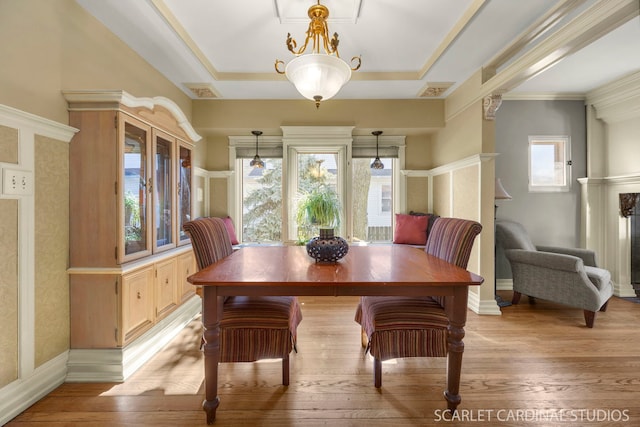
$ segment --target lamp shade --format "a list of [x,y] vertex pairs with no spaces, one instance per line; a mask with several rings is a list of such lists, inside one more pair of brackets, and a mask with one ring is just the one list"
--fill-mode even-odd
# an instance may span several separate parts
[[495,199],[498,200],[509,200],[513,198],[507,193],[507,192],[504,188],[499,178],[497,178],[495,182]]
[[312,100],[317,100],[319,96],[321,100],[326,100],[332,98],[351,77],[351,69],[347,63],[335,56],[323,54],[308,54],[299,56],[288,63],[285,70],[286,76],[295,86],[298,91],[306,98]]

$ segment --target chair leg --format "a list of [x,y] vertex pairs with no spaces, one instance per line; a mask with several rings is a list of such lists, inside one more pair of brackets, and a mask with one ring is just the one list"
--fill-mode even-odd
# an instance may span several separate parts
[[604,303],[599,310],[599,311],[604,312],[606,311],[609,300],[606,300],[608,301]]
[[282,358],[282,382],[284,386],[288,386],[290,382],[289,361],[289,356],[288,354]]
[[381,360],[377,358],[374,358],[374,385],[377,389],[381,387],[381,385],[382,365]]
[[584,310],[584,316],[587,328],[593,328],[595,319],[596,313],[593,311]]
[[521,297],[521,293],[519,292],[514,291],[513,293],[512,300],[512,305],[517,305],[519,302]]

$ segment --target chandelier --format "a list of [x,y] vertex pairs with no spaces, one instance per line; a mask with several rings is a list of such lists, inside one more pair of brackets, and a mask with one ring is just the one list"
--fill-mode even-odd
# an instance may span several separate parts
[[[318,0],[317,4],[311,6],[308,11],[308,15],[311,20],[307,31],[304,45],[296,51],[297,43],[288,32],[286,43],[289,51],[297,56],[287,64],[283,72],[279,67],[284,61],[276,59],[275,65],[276,73],[285,74],[288,79],[305,98],[315,101],[316,107],[319,108],[320,102],[329,99],[334,96],[351,77],[351,72],[359,69],[361,65],[361,57],[355,56],[351,59],[351,63],[357,63],[353,68],[339,57],[338,48],[338,34],[334,32],[333,37],[329,38],[329,32],[326,20],[329,15],[329,10]],[[313,42],[312,53],[303,55],[311,39]],[[324,53],[319,52],[322,45]]]

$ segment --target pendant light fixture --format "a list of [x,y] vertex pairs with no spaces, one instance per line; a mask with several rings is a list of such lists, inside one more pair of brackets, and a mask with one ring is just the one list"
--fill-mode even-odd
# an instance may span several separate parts
[[258,154],[258,137],[264,132],[257,130],[253,130],[252,133],[256,138],[256,153],[253,159],[250,163],[250,165],[254,168],[263,168],[265,167],[265,163],[263,162]]
[[379,147],[378,142],[379,135],[383,133],[384,132],[377,130],[379,131],[373,131],[372,134],[376,136],[376,157],[372,164],[370,165],[371,169],[384,169],[384,165],[382,162],[379,157],[378,150]]
[[[329,32],[327,22],[329,11],[327,7],[320,4],[320,0],[315,4],[308,9],[308,15],[311,20],[306,35],[305,43],[296,51],[297,42],[288,33],[286,43],[289,51],[297,57],[287,64],[284,71],[277,68],[285,62],[276,59],[275,68],[277,73],[284,74],[295,86],[298,91],[307,99],[314,100],[318,109],[322,100],[326,100],[334,96],[351,77],[351,72],[359,69],[361,65],[361,57],[355,56],[350,60],[353,64],[357,59],[357,64],[353,68],[339,57],[338,48],[339,41],[337,32],[329,39]],[[312,53],[302,56],[311,39],[313,42]],[[322,45],[324,53],[319,52]]]

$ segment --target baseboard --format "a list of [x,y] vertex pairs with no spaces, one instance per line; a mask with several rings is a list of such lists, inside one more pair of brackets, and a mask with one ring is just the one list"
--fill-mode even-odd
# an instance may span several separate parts
[[67,372],[68,352],[66,351],[58,356],[48,361],[34,370],[29,377],[17,380],[0,389],[0,425],[4,425],[64,382]]
[[167,344],[196,316],[200,313],[202,304],[199,296],[195,295],[141,336],[123,348],[105,349],[70,349],[66,382],[121,382],[125,380],[145,363]]
[[513,280],[511,279],[497,279],[496,284],[496,289],[499,290],[509,290],[509,291],[513,290]]
[[469,292],[468,303],[468,308],[478,314],[483,315],[501,315],[501,311],[496,302],[494,298],[487,300],[480,300],[477,294],[473,292]]

